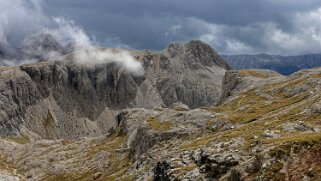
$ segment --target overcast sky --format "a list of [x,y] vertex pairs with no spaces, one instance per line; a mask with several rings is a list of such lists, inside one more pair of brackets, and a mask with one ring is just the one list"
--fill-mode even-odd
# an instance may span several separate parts
[[[219,53],[228,54],[245,54],[266,53],[288,55],[293,55],[311,53],[321,53],[321,0],[41,0],[29,0],[39,7],[32,7],[48,17],[61,16],[74,21],[77,25],[81,26],[90,37],[95,39],[100,45],[126,48],[159,50],[164,49],[171,42],[185,42],[194,39],[200,39],[212,45]],[[9,2],[14,6],[13,2],[18,0],[0,0],[0,3]]]

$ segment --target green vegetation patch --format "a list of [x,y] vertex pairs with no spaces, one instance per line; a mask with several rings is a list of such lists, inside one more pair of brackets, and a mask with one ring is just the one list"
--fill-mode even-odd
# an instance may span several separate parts
[[[210,111],[214,112],[218,112],[222,114],[222,118],[229,120],[234,123],[248,123],[254,121],[259,118],[263,115],[268,113],[304,100],[307,96],[307,94],[300,94],[290,98],[285,98],[282,93],[274,94],[270,99],[265,97],[256,95],[256,93],[252,91],[248,91],[250,92],[242,93],[237,97],[230,102],[224,104],[217,107],[211,108]],[[268,105],[267,102],[271,102]]]
[[263,72],[259,70],[253,70],[249,69],[251,70],[240,70],[240,76],[244,77],[249,76],[260,78],[269,78],[279,76],[275,73],[271,72]]
[[214,134],[210,134],[208,135],[198,136],[194,139],[189,142],[190,143],[183,144],[180,146],[180,150],[189,150],[196,149],[202,146],[204,146],[211,142],[212,140],[213,142],[216,138],[216,135]]
[[10,141],[20,144],[25,144],[30,143],[30,139],[26,136],[22,134],[19,136],[8,136],[3,139],[5,139],[9,141]]

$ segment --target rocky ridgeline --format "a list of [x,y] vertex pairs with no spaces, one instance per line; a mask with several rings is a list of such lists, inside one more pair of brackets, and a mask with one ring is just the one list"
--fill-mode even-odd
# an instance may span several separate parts
[[86,136],[98,136],[108,133],[110,129],[115,128],[116,124],[115,116],[121,109],[138,107],[145,108],[169,106],[176,102],[181,102],[192,108],[203,106],[209,106],[217,103],[221,95],[221,83],[228,66],[215,52],[210,46],[199,41],[193,41],[187,44],[172,44],[165,50],[159,53],[147,52],[133,52],[134,56],[143,63],[145,74],[141,76],[135,76],[122,70],[115,64],[107,64],[93,68],[80,65],[71,60],[72,54],[63,61],[52,61],[16,67],[1,67],[1,102],[2,110],[0,120],[1,124],[0,134],[5,135],[18,134],[23,127],[41,137],[50,139],[59,138],[77,139]]
[[283,76],[270,70],[230,70],[229,66],[219,57],[211,47],[199,41],[192,41],[186,44],[171,44],[162,52],[131,52],[144,66],[144,75],[138,76],[128,73],[115,64],[87,67],[77,64],[73,60],[75,54],[70,54],[60,61],[53,61],[15,67],[0,67],[0,134],[0,179],[13,180],[140,180],[166,181],[171,180],[226,180],[230,181],[281,180],[318,180],[321,176],[320,158],[321,98],[321,69],[304,70],[289,76]]

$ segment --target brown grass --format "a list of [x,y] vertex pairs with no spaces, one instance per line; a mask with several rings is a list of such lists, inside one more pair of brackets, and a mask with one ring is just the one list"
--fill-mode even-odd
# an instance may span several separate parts
[[150,127],[152,130],[159,131],[167,131],[171,129],[172,127],[172,123],[166,121],[166,122],[164,121],[160,122],[160,121],[153,117],[149,118],[147,121],[149,129]]

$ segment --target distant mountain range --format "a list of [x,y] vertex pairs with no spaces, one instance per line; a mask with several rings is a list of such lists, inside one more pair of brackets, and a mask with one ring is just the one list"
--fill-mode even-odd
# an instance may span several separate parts
[[221,57],[227,61],[231,66],[232,68],[237,69],[247,69],[251,68],[260,69],[268,69],[273,70],[280,73],[284,75],[288,75],[302,69],[307,69],[321,66],[321,54],[312,54],[293,56],[283,56],[277,55],[261,54],[256,55],[222,55]]

